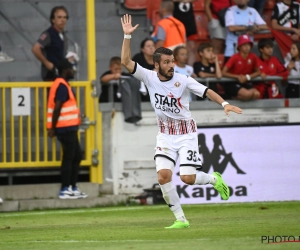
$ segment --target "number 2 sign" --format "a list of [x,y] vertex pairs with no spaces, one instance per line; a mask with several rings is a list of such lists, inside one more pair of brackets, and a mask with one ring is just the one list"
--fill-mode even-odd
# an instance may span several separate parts
[[30,88],[12,88],[12,115],[15,116],[26,116],[30,115],[30,109],[31,111],[30,104]]

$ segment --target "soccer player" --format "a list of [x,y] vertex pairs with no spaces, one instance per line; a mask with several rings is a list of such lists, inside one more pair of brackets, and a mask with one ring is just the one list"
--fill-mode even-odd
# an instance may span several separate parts
[[179,196],[174,187],[172,181],[172,175],[178,156],[180,156],[180,177],[183,182],[190,185],[199,185],[212,184],[219,193],[223,199],[227,200],[230,196],[229,189],[219,173],[207,174],[201,171],[197,171],[196,168],[201,167],[201,161],[198,154],[197,135],[197,126],[195,122],[192,118],[189,109],[189,91],[202,97],[206,96],[215,102],[223,106],[226,114],[229,115],[230,110],[239,114],[243,113],[241,109],[226,102],[216,93],[199,83],[191,77],[176,73],[174,73],[174,57],[171,50],[163,47],[157,49],[153,56],[155,71],[148,70],[131,60],[131,56],[130,43],[131,35],[139,25],[132,26],[131,16],[127,14],[121,19],[124,35],[121,56],[121,62],[133,76],[139,80],[144,82],[149,91],[151,102],[157,116],[159,131],[157,138],[155,157],[158,179],[164,199],[175,216],[176,220],[173,225],[166,227],[168,229],[189,227],[189,223],[186,218],[180,204]]

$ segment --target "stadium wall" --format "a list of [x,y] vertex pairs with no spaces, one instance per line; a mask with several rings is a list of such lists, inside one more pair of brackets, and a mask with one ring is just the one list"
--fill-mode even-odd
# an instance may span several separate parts
[[[156,137],[158,130],[156,123],[155,115],[150,104],[143,104],[142,120],[136,124],[131,124],[124,122],[122,111],[121,104],[103,104],[99,107],[103,113],[103,170],[104,182],[102,188],[115,194],[140,194],[144,188],[150,188],[155,183],[157,183],[157,177],[155,169],[155,163],[153,159]],[[281,100],[269,100],[257,102],[245,103],[230,101],[235,105],[237,105],[243,108],[243,115],[238,115],[232,114],[227,118],[220,107],[218,110],[216,104],[208,101],[200,102],[191,104],[192,115],[196,121],[198,126],[211,128],[222,126],[230,127],[237,126],[252,126],[300,123],[300,109],[298,100],[290,101],[289,108],[285,107],[287,101]],[[255,146],[257,142],[253,139],[251,143]],[[282,152],[274,152],[274,154],[281,154]],[[265,157],[259,154],[255,157]],[[234,136],[231,140],[237,140]]]

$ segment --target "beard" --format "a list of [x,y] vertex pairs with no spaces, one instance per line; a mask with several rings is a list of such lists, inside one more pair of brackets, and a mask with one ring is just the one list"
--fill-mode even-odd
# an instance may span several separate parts
[[[159,74],[163,76],[167,79],[169,80],[172,79],[172,78],[174,74],[174,70],[172,67],[168,72],[164,72],[161,68],[160,66],[159,68]],[[168,74],[169,72],[173,74],[169,75]]]
[[245,4],[237,4],[238,8],[243,9],[248,5]]

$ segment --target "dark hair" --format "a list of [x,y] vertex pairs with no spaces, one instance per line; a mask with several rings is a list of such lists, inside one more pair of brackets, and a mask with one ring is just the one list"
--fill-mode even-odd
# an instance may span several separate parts
[[178,46],[174,49],[173,54],[176,61],[176,58],[178,54],[181,49],[188,49],[186,47],[181,45],[182,46]]
[[[298,57],[300,57],[300,42],[299,41],[295,41],[295,43],[294,41],[292,45],[295,45],[297,47],[298,51]],[[294,57],[293,59],[295,59]]]
[[152,41],[154,44],[154,41],[150,38],[146,38],[143,40],[142,41],[140,45],[140,49],[143,49],[144,48],[147,41]]
[[200,44],[198,47],[198,53],[202,52],[206,49],[209,48],[213,48],[212,44],[208,42],[207,42]]
[[259,40],[258,44],[258,48],[259,50],[264,48],[267,47],[272,47],[273,49],[274,45],[274,44],[272,40],[270,39],[265,38],[260,40]]
[[112,66],[114,64],[121,65],[121,58],[116,56],[114,58],[113,56],[110,60],[110,64],[108,65]]
[[156,49],[153,55],[153,62],[156,63],[154,62],[160,63],[161,57],[162,54],[167,55],[171,55],[169,56],[173,55],[173,51],[167,48],[161,47],[157,49]]
[[163,0],[160,5],[160,7],[164,9],[169,13],[173,13],[174,11],[174,4],[172,0]]
[[50,15],[50,22],[52,25],[52,19],[56,18],[55,17],[55,13],[57,10],[61,10],[65,11],[67,15],[67,20],[69,17],[68,12],[66,8],[67,7],[61,6],[56,6],[52,8]]
[[60,75],[62,74],[64,70],[71,69],[73,69],[73,65],[70,63],[68,59],[65,58],[63,59],[57,63],[56,67],[57,67],[59,74]]

